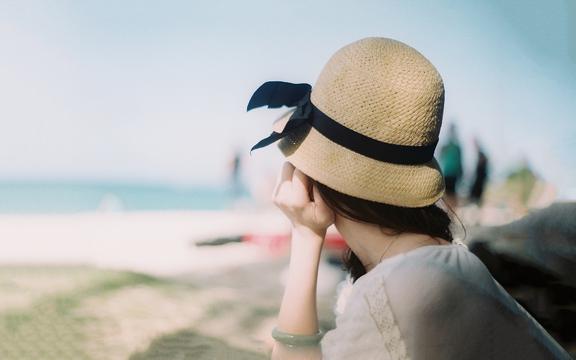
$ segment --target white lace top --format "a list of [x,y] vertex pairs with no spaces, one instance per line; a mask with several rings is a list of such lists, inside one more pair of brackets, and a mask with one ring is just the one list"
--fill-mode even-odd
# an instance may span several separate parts
[[366,360],[410,359],[414,360],[481,359],[570,359],[569,355],[552,338],[492,277],[480,260],[461,244],[426,246],[386,259],[352,285],[342,313],[337,315],[336,328],[326,333],[321,343],[323,360],[357,359]]

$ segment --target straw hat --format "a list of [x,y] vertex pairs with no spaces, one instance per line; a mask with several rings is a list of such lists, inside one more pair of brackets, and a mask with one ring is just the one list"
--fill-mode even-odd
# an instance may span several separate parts
[[277,121],[273,133],[253,148],[258,148],[278,140],[278,147],[290,163],[310,177],[339,192],[363,199],[404,207],[420,207],[434,204],[444,193],[443,175],[433,155],[441,125],[444,100],[444,89],[441,77],[432,64],[416,50],[399,41],[383,38],[367,38],[345,46],[334,54],[325,66],[310,93],[310,85],[273,82],[262,85],[252,97],[248,109],[265,105],[269,107],[297,106],[296,110]]

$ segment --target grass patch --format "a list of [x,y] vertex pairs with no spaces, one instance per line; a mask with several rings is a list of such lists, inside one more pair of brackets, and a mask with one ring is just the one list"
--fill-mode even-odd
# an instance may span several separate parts
[[146,350],[132,355],[129,360],[165,360],[170,359],[193,360],[262,360],[269,358],[263,354],[233,347],[219,339],[202,335],[190,330],[184,330],[165,335],[154,340]]
[[[70,277],[75,277],[74,272],[78,271],[89,275],[75,287],[64,286],[65,291],[58,293],[47,291],[48,295],[36,294],[29,306],[22,308],[8,309],[0,313],[0,359],[36,360],[41,359],[45,360],[56,359],[61,360],[72,359],[77,360],[92,359],[86,348],[86,340],[85,325],[94,320],[78,314],[76,310],[84,300],[105,295],[131,286],[165,286],[165,282],[152,277],[136,273],[95,270],[88,271],[84,268],[68,268],[62,274],[62,268],[52,269],[9,268],[5,272],[0,268],[0,279],[6,284],[30,283],[30,279],[36,275],[46,281],[51,281],[45,275],[50,273],[62,276],[68,273]],[[25,287],[18,285],[12,285],[21,287],[22,291],[26,291]],[[20,282],[19,276],[28,280]]]

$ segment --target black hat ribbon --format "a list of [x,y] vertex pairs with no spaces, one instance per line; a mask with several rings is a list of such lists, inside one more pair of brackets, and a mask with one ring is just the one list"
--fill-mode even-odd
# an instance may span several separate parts
[[312,112],[312,106],[310,99],[311,85],[303,83],[299,84],[277,81],[271,81],[263,84],[255,91],[251,98],[247,107],[247,111],[260,107],[265,106],[269,108],[279,108],[283,106],[290,107],[297,107],[280,133],[274,131],[267,137],[261,140],[251,148],[251,151],[269,145],[286,136],[292,131],[306,123],[310,120]]
[[310,100],[312,86],[304,83],[299,84],[277,81],[263,83],[253,94],[247,107],[248,111],[258,107],[279,108],[283,106],[297,107],[280,133],[275,131],[252,147],[251,151],[271,144],[286,136],[299,127],[308,123],[324,136],[332,141],[357,153],[379,161],[397,164],[408,165],[424,164],[432,160],[438,139],[429,144],[417,146],[392,144],[377,140],[355,131],[341,124],[319,110]]

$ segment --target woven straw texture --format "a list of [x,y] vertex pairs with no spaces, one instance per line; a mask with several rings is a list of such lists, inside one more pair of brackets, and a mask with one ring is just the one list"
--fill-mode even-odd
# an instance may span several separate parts
[[[428,145],[437,140],[441,125],[444,99],[444,89],[441,77],[431,63],[414,49],[398,41],[382,38],[367,38],[346,46],[334,54],[322,71],[312,91],[311,102],[332,119],[355,131],[384,142],[402,145]],[[355,197],[405,207],[420,207],[432,204],[442,196],[444,189],[443,177],[436,160],[420,165],[396,165],[375,160],[349,150],[331,141],[309,126],[305,126],[281,140],[278,145],[289,162],[312,178],[336,190]]]

